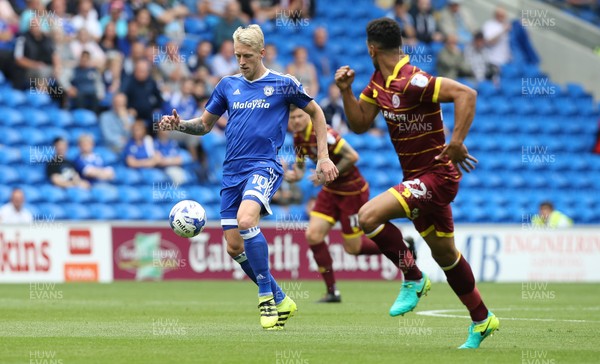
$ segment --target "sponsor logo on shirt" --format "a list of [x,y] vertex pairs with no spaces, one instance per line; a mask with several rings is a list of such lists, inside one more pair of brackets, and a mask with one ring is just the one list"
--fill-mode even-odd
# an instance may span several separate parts
[[257,99],[253,100],[244,102],[234,102],[231,108],[235,110],[240,109],[266,109],[270,108],[270,103],[266,102],[266,100],[264,99]]

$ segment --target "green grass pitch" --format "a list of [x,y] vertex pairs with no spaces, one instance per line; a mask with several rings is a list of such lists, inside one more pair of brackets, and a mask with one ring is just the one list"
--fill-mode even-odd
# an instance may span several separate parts
[[416,311],[401,318],[390,318],[387,312],[397,293],[399,282],[339,281],[343,297],[343,304],[314,304],[324,291],[321,281],[281,282],[283,287],[296,299],[300,312],[288,322],[285,331],[264,332],[259,325],[255,286],[247,282],[221,282],[213,281],[173,282],[122,282],[110,284],[72,284],[2,285],[0,300],[0,363],[274,363],[547,363],[598,363],[600,356],[600,284],[480,284],[479,288],[487,304],[501,320],[501,330],[484,342],[478,351],[463,351],[455,349],[466,340],[468,320],[464,309],[446,283],[434,284],[428,296],[422,299]]

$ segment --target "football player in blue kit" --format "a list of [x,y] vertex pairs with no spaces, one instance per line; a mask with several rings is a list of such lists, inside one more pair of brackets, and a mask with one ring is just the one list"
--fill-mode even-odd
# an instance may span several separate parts
[[272,213],[269,204],[272,197],[282,182],[283,170],[277,155],[284,141],[287,129],[290,105],[294,104],[308,113],[312,119],[317,138],[318,160],[316,171],[317,176],[324,185],[332,181],[338,176],[338,170],[328,156],[326,123],[323,112],[316,102],[305,92],[300,82],[290,75],[284,75],[267,69],[262,62],[265,53],[263,32],[257,24],[239,28],[233,33],[234,49],[241,73],[222,78],[212,94],[201,117],[188,120],[181,120],[175,109],[172,115],[163,115],[158,128],[169,130],[175,130],[194,135],[203,135],[209,132],[222,114],[228,111],[229,119],[225,130],[226,147],[221,194],[221,223],[228,246],[228,252],[241,266],[244,271],[258,286],[260,321],[262,327],[271,330],[281,329],[297,309],[295,302],[283,292],[270,273],[267,242],[258,225],[260,217]]

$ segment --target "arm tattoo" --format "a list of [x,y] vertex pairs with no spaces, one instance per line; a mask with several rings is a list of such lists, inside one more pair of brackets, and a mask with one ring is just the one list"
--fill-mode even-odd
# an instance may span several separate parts
[[205,126],[201,118],[191,119],[186,121],[182,120],[180,123],[179,131],[189,134],[196,135],[204,135],[208,133],[208,131]]

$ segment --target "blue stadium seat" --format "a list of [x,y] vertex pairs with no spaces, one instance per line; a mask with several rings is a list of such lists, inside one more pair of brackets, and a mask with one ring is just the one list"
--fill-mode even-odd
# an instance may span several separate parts
[[103,161],[105,165],[113,165],[119,161],[119,156],[114,152],[108,148],[100,146],[96,146],[94,150],[95,153],[100,156]]
[[149,185],[165,183],[165,184],[171,182],[168,176],[164,172],[163,170],[156,168],[144,168],[139,170],[143,180]]
[[144,204],[140,205],[132,205],[134,206],[142,211],[140,218],[144,220],[161,221],[166,221],[168,217],[168,212],[166,215],[163,209],[159,205],[155,204]]
[[108,203],[117,202],[119,198],[119,195],[117,187],[111,185],[103,184],[101,185],[93,186],[91,190],[91,195],[94,201],[102,203]]
[[133,187],[127,185],[123,185],[118,187],[118,194],[119,196],[118,201],[126,203],[138,203],[144,200],[142,193],[139,188]]
[[28,167],[26,166],[20,166],[19,171],[20,177],[22,182],[29,185],[33,185],[40,184],[46,182],[47,178],[45,171],[45,165],[33,165]]
[[122,220],[139,220],[143,219],[143,210],[138,206],[134,204],[119,203],[115,205],[116,214],[116,218]]
[[89,202],[92,200],[92,196],[90,190],[86,189],[78,188],[69,188],[65,190],[67,195],[68,200],[74,203],[84,204]]
[[0,90],[0,96],[3,101],[3,103],[13,108],[23,105],[26,101],[26,97],[24,92],[16,89],[2,88]]
[[344,135],[344,139],[356,150],[358,151],[362,150],[366,148],[367,143],[364,136],[355,134],[353,133],[348,133]]
[[110,204],[104,204],[96,203],[89,205],[89,207],[91,214],[91,218],[101,220],[110,220],[117,219],[117,213],[115,208]]
[[67,196],[65,190],[65,189],[49,184],[43,184],[40,188],[43,200],[47,202],[54,203],[59,203],[63,202],[67,200]]
[[78,203],[69,203],[62,205],[64,210],[68,213],[67,219],[71,220],[88,220],[92,218],[92,214],[90,210],[86,205]]
[[11,147],[7,147],[0,145],[0,164],[11,164],[20,162],[21,158],[21,153],[19,149]]
[[99,124],[98,123],[97,117],[95,113],[89,110],[85,109],[76,109],[72,111],[73,119],[76,125],[82,127],[87,127]]
[[9,127],[0,127],[0,135],[2,135],[4,143],[9,146],[13,146],[22,144],[25,140],[22,139],[21,134],[19,131]]
[[27,144],[34,146],[40,146],[49,144],[53,141],[48,140],[48,135],[43,131],[34,127],[24,127],[20,128],[23,139],[26,135]]
[[8,127],[15,127],[21,125],[25,123],[25,119],[24,119],[22,114],[16,109],[9,107],[4,106],[0,106],[0,115],[3,115],[0,119],[0,123]]
[[133,168],[129,168],[125,166],[114,166],[115,172],[115,183],[126,185],[137,185],[143,182],[142,176],[139,170]]
[[69,219],[71,218],[67,213],[66,209],[64,208],[62,204],[54,203],[42,203],[38,205],[39,213],[38,220],[44,220],[38,223],[46,223],[50,224],[57,220]]
[[72,115],[69,111],[55,108],[50,108],[52,109],[47,110],[47,113],[54,126],[61,128],[66,128],[71,126],[75,123]]
[[26,94],[26,103],[31,106],[37,108],[41,108],[52,107],[51,103],[52,101],[48,94],[46,93],[30,92]]
[[25,196],[25,201],[28,203],[34,204],[39,202],[43,200],[41,192],[39,189],[33,186],[29,185],[24,185],[20,187],[23,191]]
[[20,177],[18,171],[19,170],[15,167],[6,166],[0,165],[0,184],[10,185],[16,183],[20,181]]
[[203,205],[206,204],[210,204],[220,202],[220,195],[217,193],[216,195],[210,188],[204,187],[191,187],[189,190],[189,195],[187,198],[197,201]]
[[18,109],[20,110],[28,126],[37,127],[39,128],[52,123],[52,121],[49,117],[47,112],[37,108],[33,107],[22,107]]

